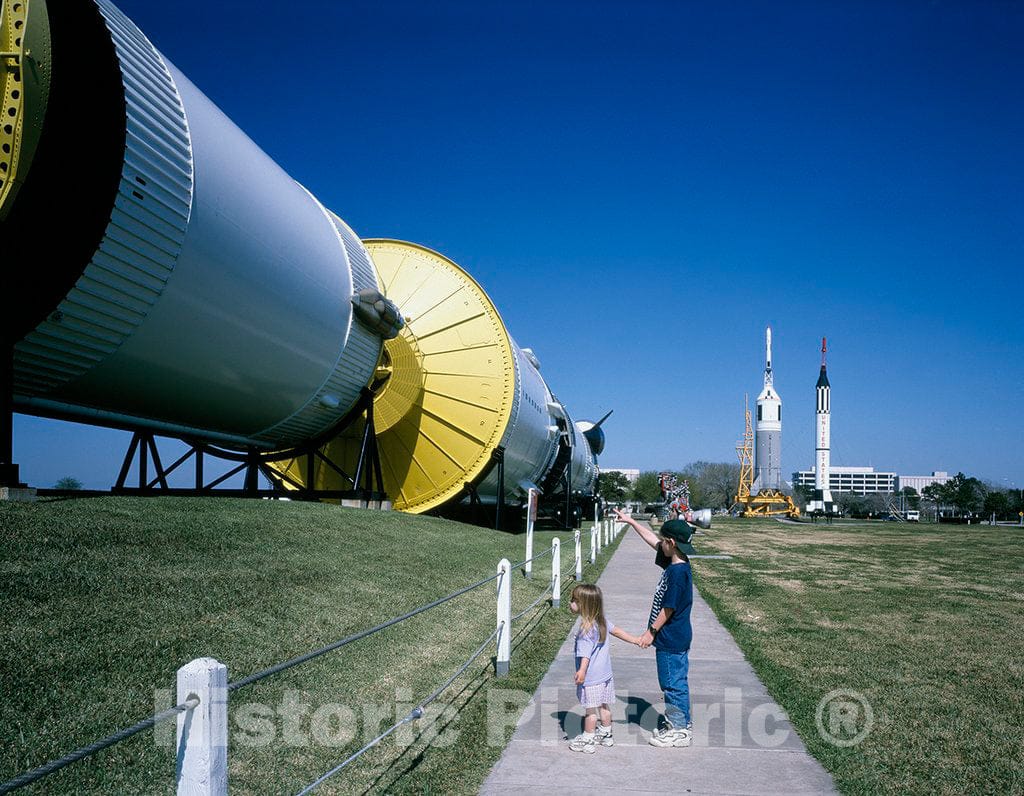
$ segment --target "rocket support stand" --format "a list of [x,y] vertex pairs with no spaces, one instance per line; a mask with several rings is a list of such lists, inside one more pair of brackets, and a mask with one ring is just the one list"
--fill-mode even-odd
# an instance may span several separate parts
[[[365,388],[359,401],[334,429],[318,439],[297,448],[285,451],[262,452],[252,448],[245,451],[232,451],[194,440],[183,440],[190,449],[169,467],[163,468],[153,431],[135,431],[116,483],[111,492],[115,494],[194,496],[263,497],[286,497],[299,500],[334,499],[375,508],[390,507],[385,493],[373,414],[373,393]],[[366,419],[354,475],[346,472],[321,452],[324,441],[339,430],[346,428],[362,416]],[[351,485],[351,489],[327,490],[314,488],[312,477],[303,484],[270,467],[270,463],[300,458],[305,458],[309,474],[313,472],[313,462],[318,461],[336,472]],[[194,488],[173,488],[168,486],[167,477],[190,459],[194,459]],[[235,467],[211,481],[205,480],[204,456],[235,463]],[[242,489],[219,488],[222,483],[241,473],[245,473]],[[133,466],[137,471],[138,479],[136,488],[127,485]],[[271,483],[272,489],[262,489],[259,485],[260,473]],[[151,478],[150,464],[155,471]]]
[[26,484],[20,482],[19,467],[13,461],[13,364],[14,350],[13,345],[4,340],[0,344],[0,500],[35,500],[36,490],[28,488]]
[[19,482],[19,468],[13,461],[13,347],[3,341],[0,345],[0,488],[5,487],[16,488],[22,486]]

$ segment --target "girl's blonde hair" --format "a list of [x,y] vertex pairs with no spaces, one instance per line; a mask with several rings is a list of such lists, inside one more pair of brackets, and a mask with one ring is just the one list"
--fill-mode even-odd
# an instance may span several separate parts
[[603,610],[603,599],[601,590],[594,584],[579,584],[572,591],[570,600],[576,603],[581,620],[581,631],[584,633],[588,632],[596,625],[599,632],[599,639],[602,644],[606,641],[607,625]]

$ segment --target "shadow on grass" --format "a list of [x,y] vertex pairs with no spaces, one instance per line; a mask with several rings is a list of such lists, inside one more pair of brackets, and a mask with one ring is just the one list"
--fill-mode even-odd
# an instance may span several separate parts
[[[464,712],[488,685],[494,682],[495,657],[491,656],[486,667],[463,685],[443,702],[434,703],[441,707],[440,719],[417,734],[416,741],[389,763],[361,793],[389,792],[398,785],[400,793],[407,789],[400,784],[408,777],[415,774],[433,748],[430,741],[426,746],[414,750],[415,742],[429,732],[433,738],[439,738],[462,718]],[[513,651],[520,649],[552,609],[548,602],[541,604],[530,618],[521,622],[520,629],[512,636],[511,645]]]
[[[376,788],[383,786],[387,792],[387,786],[392,786],[407,776],[414,773],[423,762],[427,753],[433,748],[429,743],[408,757],[408,753],[412,746],[393,760],[361,793],[365,795],[375,792]],[[450,712],[446,709],[459,703],[461,698],[466,695],[462,702],[464,707],[473,701],[491,679],[485,670],[466,683],[444,703],[441,716],[449,716],[444,722],[435,724],[430,726],[435,738],[441,737],[461,717],[461,710],[457,709]],[[421,732],[416,739],[425,734]],[[494,667],[492,662],[489,667]]]

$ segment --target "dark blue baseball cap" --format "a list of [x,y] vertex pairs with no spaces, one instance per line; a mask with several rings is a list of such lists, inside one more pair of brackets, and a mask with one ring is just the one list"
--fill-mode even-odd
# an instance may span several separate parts
[[676,519],[665,522],[660,529],[660,537],[673,540],[679,553],[688,555],[695,554],[695,550],[692,545],[691,542],[695,529],[683,520]]

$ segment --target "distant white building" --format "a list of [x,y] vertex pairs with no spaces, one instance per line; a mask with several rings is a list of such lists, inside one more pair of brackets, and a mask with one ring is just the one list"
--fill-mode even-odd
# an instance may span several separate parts
[[[853,467],[829,466],[829,491],[834,492],[851,492],[859,494],[884,493],[896,492],[897,476],[896,472],[877,472],[871,467]],[[793,485],[815,489],[815,468],[808,470],[793,473]]]
[[604,473],[615,472],[622,473],[627,478],[628,482],[632,485],[636,483],[640,474],[640,469],[624,468],[620,468],[604,467],[600,467],[600,472]]
[[[944,471],[934,471],[930,476],[918,475],[899,475],[893,472],[875,472],[872,467],[846,467],[832,466],[829,472],[830,491],[852,492],[859,494],[884,493],[898,493],[905,487],[913,487],[919,496],[925,487],[931,484],[944,484],[952,478]],[[793,485],[814,489],[815,471],[813,467],[809,470],[793,473]]]
[[947,472],[943,471],[933,471],[930,476],[904,475],[898,476],[898,491],[902,491],[904,487],[912,487],[920,496],[924,488],[932,484],[936,484],[943,485],[951,479]]

